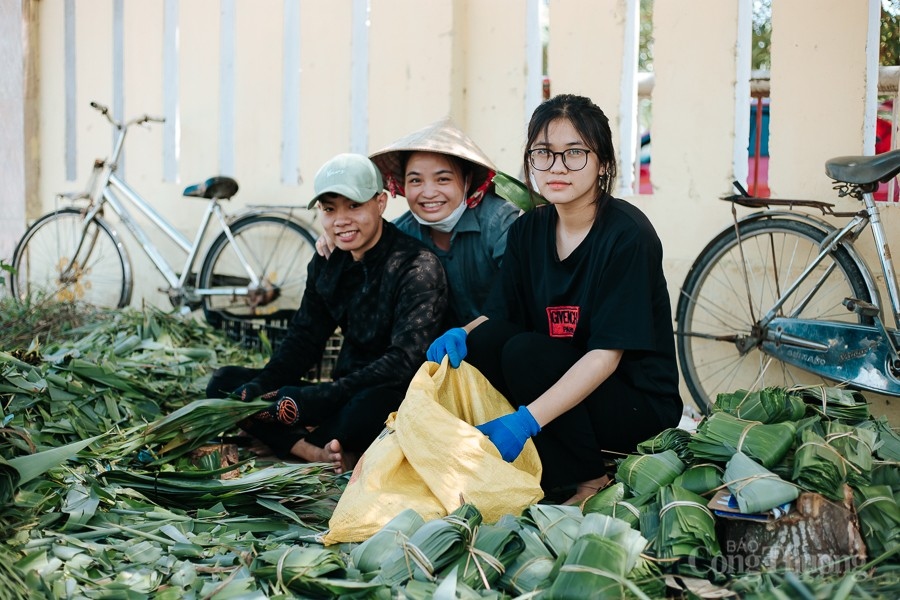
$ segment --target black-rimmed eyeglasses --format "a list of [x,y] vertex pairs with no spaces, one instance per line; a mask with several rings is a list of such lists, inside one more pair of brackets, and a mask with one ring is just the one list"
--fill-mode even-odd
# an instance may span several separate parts
[[577,171],[582,169],[586,166],[590,150],[579,148],[571,148],[564,151],[555,152],[545,148],[537,148],[526,151],[532,167],[540,171],[546,171],[552,168],[558,155],[562,161],[563,166],[568,170],[573,171]]

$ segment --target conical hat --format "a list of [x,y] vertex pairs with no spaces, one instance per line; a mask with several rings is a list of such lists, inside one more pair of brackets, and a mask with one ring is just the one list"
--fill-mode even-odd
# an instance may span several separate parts
[[396,141],[386,147],[371,154],[370,158],[384,175],[385,183],[389,190],[398,189],[402,195],[404,178],[402,153],[416,151],[427,151],[451,155],[471,163],[473,177],[469,187],[468,194],[482,187],[489,175],[497,171],[496,166],[474,142],[448,118],[431,124]]

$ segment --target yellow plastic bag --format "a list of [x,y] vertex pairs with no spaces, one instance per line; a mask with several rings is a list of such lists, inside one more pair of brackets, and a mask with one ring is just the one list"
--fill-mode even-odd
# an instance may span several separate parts
[[485,522],[492,523],[505,514],[517,514],[544,496],[540,486],[541,464],[534,444],[530,439],[514,463],[504,461],[491,441],[472,426],[514,412],[509,403],[475,368],[465,362],[457,369],[449,368],[446,358],[442,364],[427,361],[417,372],[398,411],[391,414],[382,433],[369,447],[359,461],[329,523],[329,529],[323,537],[323,543],[359,542],[369,538],[404,509],[413,508],[427,521],[445,516],[465,502],[473,504],[481,511]]

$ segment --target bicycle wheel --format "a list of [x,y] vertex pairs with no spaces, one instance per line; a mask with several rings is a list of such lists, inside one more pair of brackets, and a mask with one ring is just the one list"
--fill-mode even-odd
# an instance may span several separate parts
[[[100,218],[93,219],[85,231],[85,237],[77,257],[73,256],[81,238],[84,220],[78,208],[68,207],[43,216],[28,228],[15,248],[12,264],[15,271],[11,278],[11,291],[20,301],[29,298],[50,298],[62,302],[82,302],[101,307],[114,308],[123,307],[130,303],[132,288],[130,263],[124,248],[114,230]],[[71,262],[72,266],[69,273],[65,273]]]
[[[756,345],[742,354],[738,347],[739,341],[750,336],[755,325],[770,309],[776,300],[819,253],[821,243],[827,235],[824,231],[804,222],[786,219],[761,219],[742,223],[739,227],[746,270],[741,266],[741,249],[733,228],[719,235],[697,258],[683,284],[676,312],[676,340],[680,365],[686,385],[698,407],[706,413],[718,394],[774,386],[822,384],[823,379],[763,354]],[[777,316],[794,316],[798,318],[871,323],[871,319],[862,319],[841,305],[845,296],[871,301],[869,290],[859,267],[845,248],[839,247],[813,271],[780,309]],[[793,314],[811,292],[812,296],[798,314]]]
[[[204,316],[211,325],[218,326],[223,316],[245,319],[263,318],[297,310],[305,289],[308,263],[315,253],[315,239],[309,231],[294,221],[275,215],[257,215],[240,219],[231,225],[231,232],[241,256],[246,260],[260,281],[260,287],[246,296],[214,295],[203,297]],[[204,259],[198,282],[199,288],[244,287],[250,286],[250,279],[232,243],[223,231],[213,242]]]

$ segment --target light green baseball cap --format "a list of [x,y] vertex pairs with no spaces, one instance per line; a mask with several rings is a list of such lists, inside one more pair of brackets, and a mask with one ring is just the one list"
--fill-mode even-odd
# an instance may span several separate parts
[[350,153],[344,153],[336,156],[325,163],[316,174],[314,181],[315,196],[308,204],[309,209],[314,208],[322,195],[329,193],[341,195],[357,203],[364,203],[370,200],[377,194],[383,190],[383,181],[381,173],[371,160],[367,156]]

